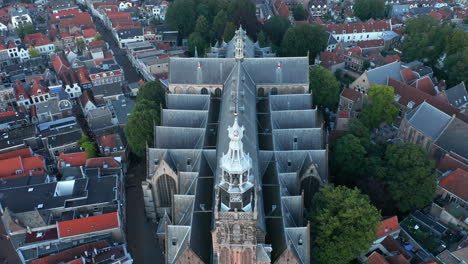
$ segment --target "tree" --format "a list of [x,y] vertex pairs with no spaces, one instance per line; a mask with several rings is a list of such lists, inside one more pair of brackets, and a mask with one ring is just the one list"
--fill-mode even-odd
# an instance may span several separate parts
[[151,146],[154,140],[154,126],[159,123],[159,111],[152,109],[141,111],[132,111],[129,117],[129,119],[124,129],[125,135],[127,139],[129,145],[131,149],[136,155],[140,157],[144,157],[146,153],[146,147],[147,145]]
[[368,250],[372,243],[376,237],[376,229],[381,217],[379,212],[374,206],[370,204],[369,198],[365,195],[361,194],[357,188],[352,189],[342,186],[334,188],[330,186],[326,186],[319,191],[314,197],[311,218],[312,233],[316,237],[314,243],[315,261],[312,263],[325,264],[331,263],[338,264],[346,264],[355,258],[362,252]]
[[26,35],[35,33],[37,32],[36,28],[33,24],[29,23],[18,26],[15,30],[15,31],[19,36],[22,40]]
[[81,52],[86,49],[86,44],[82,38],[76,38],[75,43],[76,46],[79,51]]
[[361,119],[365,125],[369,128],[375,128],[383,121],[387,122],[388,124],[392,123],[398,112],[398,108],[393,105],[394,99],[394,88],[389,86],[381,85],[372,85],[368,92],[370,103],[367,103],[364,107],[361,114]]
[[146,99],[142,99],[138,101],[138,102],[134,107],[132,111],[138,112],[142,112],[148,110],[153,110],[160,111],[160,105],[154,101]]
[[170,27],[174,30],[178,30],[181,38],[188,37],[192,33],[194,28],[196,19],[197,19],[196,12],[196,3],[192,0],[176,0],[170,4],[166,13],[165,20]]
[[241,25],[246,31],[250,38],[255,40],[257,34],[260,29],[260,24],[257,19],[256,14],[256,7],[253,1],[247,0],[238,0],[234,1],[230,1],[227,13],[230,21],[234,23],[236,29]]
[[306,19],[306,12],[303,6],[299,3],[296,3],[291,6],[291,10],[293,14],[294,20],[299,21],[307,20]]
[[227,15],[225,11],[224,10],[220,10],[214,18],[213,20],[212,29],[213,30],[212,35],[217,41],[220,41],[223,35],[224,30],[226,26],[227,20]]
[[327,34],[321,25],[316,24],[312,25],[305,23],[307,24],[301,24],[300,26],[288,29],[282,41],[281,46],[282,44],[281,51],[282,56],[306,56],[309,51],[309,60],[313,60],[319,52],[323,51],[326,47],[327,43]]
[[198,18],[195,25],[195,30],[194,32],[198,33],[207,41],[209,41],[210,38],[209,33],[209,24],[205,16],[202,15],[198,17]]
[[353,9],[354,15],[358,17],[362,20],[366,20],[370,18],[374,18],[375,19],[380,18],[384,18],[385,14],[385,4],[384,0],[356,0],[354,4]]
[[366,59],[363,63],[362,70],[363,72],[370,68],[371,65],[369,61],[367,60]]
[[35,58],[40,56],[39,50],[38,49],[34,47],[30,47],[29,49],[28,47],[28,51],[30,58]]
[[289,20],[285,17],[281,16],[273,16],[273,17],[269,19],[265,22],[264,29],[265,32],[272,43],[277,46],[280,46],[282,40],[284,36],[287,31],[291,26],[291,24]]
[[336,107],[339,99],[340,87],[340,83],[330,71],[320,66],[318,66],[310,71],[310,87],[314,100],[314,104],[318,105],[332,109]]
[[397,208],[402,212],[407,212],[413,209],[420,208],[426,205],[432,200],[436,189],[437,181],[437,176],[432,171],[434,167],[434,162],[428,159],[425,152],[420,146],[410,143],[393,144],[388,146],[385,154],[386,168],[386,181],[388,185],[388,191]]
[[60,53],[62,50],[57,46],[56,45],[54,52],[56,53]]
[[359,138],[351,134],[349,134],[339,138],[338,137],[335,148],[333,152],[333,158],[334,166],[337,171],[336,176],[336,181],[340,184],[352,185],[356,182],[356,178],[362,174],[365,163],[366,149],[362,146]]
[[137,95],[137,102],[139,102],[143,100],[148,100],[154,102],[158,107],[158,109],[160,105],[165,105],[165,91],[164,89],[158,81],[151,81],[146,83],[140,87],[139,88]]
[[464,49],[454,54],[447,57],[444,61],[444,66],[445,70],[448,74],[448,83],[451,87],[461,82],[468,83],[468,47],[465,47]]
[[205,40],[200,33],[196,32],[192,32],[194,33],[191,33],[188,39],[188,49],[190,53],[191,57],[195,55],[195,47],[197,50],[198,56],[203,56],[205,53],[205,49],[207,45]]
[[80,142],[80,146],[87,154],[87,158],[92,158],[97,156],[97,149],[95,143],[90,140],[89,137],[84,134],[83,133]]
[[227,42],[231,40],[234,37],[236,29],[235,25],[231,22],[227,22],[224,30],[223,37],[224,41]]
[[265,33],[263,32],[265,31],[260,31],[260,33],[258,35],[257,39],[259,43],[260,47],[264,47],[267,46],[267,42]]
[[468,33],[467,33],[460,29],[455,29],[451,35],[447,43],[446,51],[449,56],[457,53],[464,49],[466,47],[468,47]]
[[44,18],[45,17],[43,17],[39,15],[40,16],[37,16],[36,20],[38,24],[44,24],[46,22]]
[[94,35],[94,41],[104,40],[103,36],[99,33],[96,33],[95,37]]

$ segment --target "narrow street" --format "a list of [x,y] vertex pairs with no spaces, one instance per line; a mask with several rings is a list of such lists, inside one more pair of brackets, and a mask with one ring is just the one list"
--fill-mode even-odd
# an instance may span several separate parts
[[123,68],[126,81],[129,83],[137,82],[143,78],[140,75],[133,66],[127,56],[125,51],[119,48],[119,47],[110,30],[108,30],[102,22],[102,21],[95,17],[92,18],[96,26],[96,31],[101,34],[106,42],[107,42],[114,53],[114,56],[118,64]]
[[0,224],[0,263],[16,264],[20,264],[21,262],[13,247],[11,243],[6,237],[6,231],[3,225],[4,224]]

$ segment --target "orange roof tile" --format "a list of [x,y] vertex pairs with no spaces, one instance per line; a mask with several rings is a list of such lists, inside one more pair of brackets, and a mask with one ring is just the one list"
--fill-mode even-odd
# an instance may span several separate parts
[[101,231],[118,228],[120,227],[120,223],[119,218],[117,212],[99,215],[67,221],[63,221],[58,223],[59,235],[61,238]]
[[15,157],[3,160],[0,160],[0,178],[5,180],[17,178],[26,176],[31,175],[40,175],[44,173],[45,169],[44,161],[42,157],[38,156],[29,157],[23,158],[20,156]]
[[439,163],[437,167],[437,169],[443,172],[450,170],[454,171],[458,168],[465,169],[463,170],[468,171],[468,160],[461,157],[452,152],[448,152]]
[[121,167],[121,164],[112,157],[100,157],[98,158],[93,158],[87,159],[86,163],[86,167],[89,168],[103,168],[105,164],[109,168],[117,168]]
[[21,156],[19,157],[26,158],[31,157],[33,153],[31,149],[32,148],[25,148],[1,154],[0,155],[0,160],[9,159],[11,158]]
[[440,186],[450,192],[465,200],[466,202],[468,199],[468,172],[460,168],[457,169],[446,176],[439,182],[439,186]]
[[66,250],[59,253],[38,259],[35,259],[28,262],[28,264],[54,264],[63,263],[69,261],[73,261],[77,257],[83,256],[85,251],[91,252],[95,249],[100,249],[104,248],[109,247],[109,243],[103,240],[83,245]]
[[395,255],[387,257],[386,259],[389,264],[410,264],[410,263],[407,258],[400,254],[396,255]]
[[31,90],[31,95],[37,96],[43,94],[47,93],[46,87],[45,89],[38,81],[34,81]]
[[381,254],[377,252],[373,252],[368,258],[367,257],[366,264],[389,264]]
[[84,152],[80,152],[76,153],[71,153],[69,154],[61,153],[58,158],[58,166],[60,169],[63,165],[67,167],[73,167],[84,166],[86,162],[86,160],[88,153]]
[[406,83],[408,83],[416,79],[417,79],[417,74],[414,72],[413,72],[411,68],[406,68],[402,70],[401,69],[400,73],[403,79]]
[[360,93],[349,88],[345,88],[347,89],[344,89],[341,95],[342,96],[351,100],[354,101],[360,96]]
[[430,95],[434,96],[437,94],[435,90],[434,85],[431,79],[427,76],[426,77],[419,79],[414,83],[413,82],[412,86]]
[[89,28],[91,29],[86,29],[82,30],[83,34],[84,37],[87,38],[91,38],[95,37],[95,36],[97,33],[95,29],[93,28]]
[[379,238],[387,235],[395,231],[400,229],[400,228],[397,215],[392,217],[388,218],[381,221],[378,226],[376,234]]

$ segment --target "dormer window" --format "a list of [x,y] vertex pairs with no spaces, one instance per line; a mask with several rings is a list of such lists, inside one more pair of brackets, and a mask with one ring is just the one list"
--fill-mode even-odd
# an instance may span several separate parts
[[412,109],[413,108],[415,103],[413,101],[409,101],[411,102],[408,102],[407,107],[408,105],[408,108]]
[[346,30],[342,30],[342,34],[346,34]]

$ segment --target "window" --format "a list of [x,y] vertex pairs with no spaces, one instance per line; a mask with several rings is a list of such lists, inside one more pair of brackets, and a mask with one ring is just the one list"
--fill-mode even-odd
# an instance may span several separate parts
[[157,181],[157,189],[159,201],[159,206],[162,207],[170,207],[171,203],[172,197],[176,190],[176,184],[174,179],[168,175],[164,175],[160,176]]

